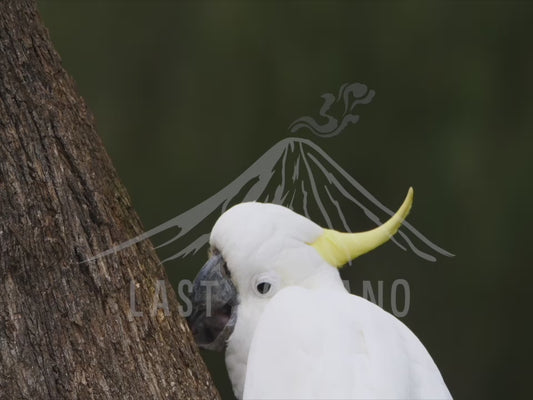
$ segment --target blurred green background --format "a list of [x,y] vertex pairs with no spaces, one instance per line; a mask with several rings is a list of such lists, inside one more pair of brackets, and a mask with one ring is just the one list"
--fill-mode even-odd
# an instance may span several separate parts
[[[389,244],[361,258],[343,273],[357,294],[363,280],[384,281],[386,296],[394,279],[407,279],[411,289],[411,308],[403,320],[424,343],[435,360],[454,397],[470,399],[526,398],[531,393],[531,288],[532,268],[529,251],[532,219],[531,154],[533,150],[533,6],[526,2],[443,2],[431,5],[414,2],[300,2],[221,2],[119,1],[97,2],[40,1],[41,13],[64,63],[96,117],[98,130],[147,230],[183,212],[223,188],[279,140],[289,136],[288,125],[302,115],[316,115],[322,103],[320,94],[337,91],[344,82],[362,82],[377,92],[372,104],[359,107],[360,121],[332,140],[309,136],[384,204],[395,209],[411,184],[416,190],[415,206],[408,220],[429,238],[457,256],[428,263]],[[205,259],[204,254],[166,265],[171,282],[193,277]],[[204,354],[224,399],[232,397],[221,354]]]

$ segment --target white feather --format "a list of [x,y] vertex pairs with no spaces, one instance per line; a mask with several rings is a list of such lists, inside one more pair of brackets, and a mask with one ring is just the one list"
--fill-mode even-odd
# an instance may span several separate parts
[[256,328],[249,352],[244,390],[244,399],[299,399],[303,398],[328,399],[451,399],[450,394],[433,360],[416,336],[401,322],[377,306],[361,298],[340,290],[315,290],[289,286],[277,293],[265,308]]

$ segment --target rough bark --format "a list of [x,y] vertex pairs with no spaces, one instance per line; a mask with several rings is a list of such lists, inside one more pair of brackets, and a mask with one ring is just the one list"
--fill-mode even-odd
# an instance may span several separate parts
[[[151,317],[156,281],[167,278],[150,243],[144,243],[88,264],[82,261],[142,232],[141,225],[95,130],[93,118],[75,88],[73,80],[65,71],[37,12],[35,2],[28,0],[0,0],[0,399],[117,399],[214,398],[218,395],[186,325],[178,313],[178,303],[171,287],[166,284],[171,314],[167,317],[161,309]],[[135,318],[130,309],[130,280],[138,282],[136,308],[145,314]]]

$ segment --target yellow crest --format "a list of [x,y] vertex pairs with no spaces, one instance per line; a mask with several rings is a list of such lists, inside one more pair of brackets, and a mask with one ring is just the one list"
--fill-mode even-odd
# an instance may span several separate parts
[[345,233],[325,228],[324,232],[311,246],[315,248],[325,261],[334,266],[340,268],[348,262],[374,249],[389,240],[397,231],[408,214],[412,205],[414,192],[411,186],[400,209],[385,223],[369,231],[356,233]]

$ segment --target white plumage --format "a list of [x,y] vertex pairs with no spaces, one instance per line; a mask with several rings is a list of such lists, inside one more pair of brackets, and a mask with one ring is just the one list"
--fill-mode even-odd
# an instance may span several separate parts
[[[345,290],[337,268],[324,260],[324,250],[313,247],[313,243],[323,236],[326,230],[286,208],[271,204],[245,203],[233,207],[221,216],[212,230],[210,242],[214,251],[222,256],[237,294],[238,304],[232,312],[236,315],[236,323],[227,341],[226,364],[237,397],[248,399],[299,399],[303,398],[346,399],[449,399],[451,396],[433,360],[417,337],[400,321],[377,306]],[[397,226],[409,210],[409,203]]]
[[244,398],[259,399],[450,399],[450,394],[434,362],[422,344],[408,328],[394,317],[366,300],[339,290],[314,290],[295,287],[290,287],[280,291],[266,307],[258,323],[250,348],[244,390]]

